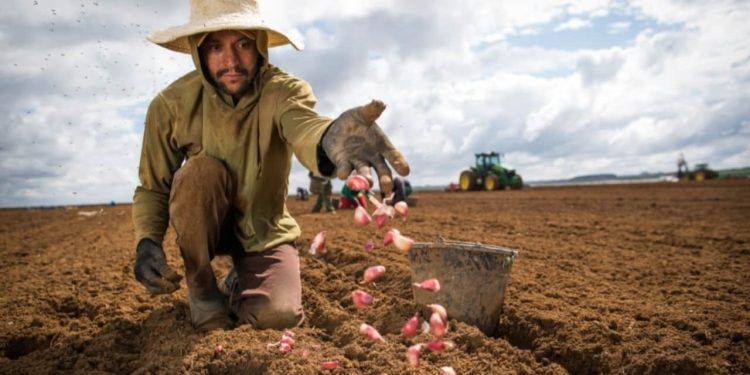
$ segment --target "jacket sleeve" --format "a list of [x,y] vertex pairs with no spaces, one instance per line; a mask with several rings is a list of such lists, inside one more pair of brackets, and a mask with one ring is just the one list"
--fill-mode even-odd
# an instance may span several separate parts
[[316,99],[308,83],[298,79],[291,79],[284,83],[281,89],[280,98],[274,120],[280,127],[281,136],[291,145],[293,151],[297,158],[307,169],[320,176],[330,176],[331,171],[319,171],[320,164],[318,147],[325,131],[331,123],[332,119],[319,115],[314,109]]
[[161,245],[169,220],[169,197],[173,174],[180,166],[184,158],[183,153],[173,144],[171,135],[174,118],[160,93],[150,104],[145,121],[143,141],[139,169],[140,184],[135,191],[132,215],[134,224],[136,244],[143,239],[148,238]]

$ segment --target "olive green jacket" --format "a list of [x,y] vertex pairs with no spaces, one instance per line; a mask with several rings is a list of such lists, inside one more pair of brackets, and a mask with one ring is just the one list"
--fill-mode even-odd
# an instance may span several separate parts
[[[285,205],[288,190],[288,178],[292,162],[292,153],[308,169],[319,175],[318,144],[332,119],[320,116],[313,110],[316,100],[308,84],[267,63],[267,48],[259,48],[264,59],[249,93],[234,104],[230,96],[216,89],[204,76],[194,41],[192,56],[197,69],[175,81],[155,97],[149,106],[146,118],[139,171],[140,183],[135,192],[133,209],[136,243],[147,238],[161,245],[169,220],[168,202],[173,175],[187,158],[200,154],[206,154],[223,161],[231,175],[233,185],[231,203],[236,216],[235,234],[247,252],[260,251],[282,243],[296,240],[302,232]],[[266,45],[262,34],[257,44]]]

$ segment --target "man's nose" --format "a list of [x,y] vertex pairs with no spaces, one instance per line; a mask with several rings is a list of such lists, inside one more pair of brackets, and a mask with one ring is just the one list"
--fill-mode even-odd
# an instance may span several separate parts
[[223,59],[224,64],[227,68],[231,68],[236,67],[239,63],[239,58],[237,53],[234,48],[227,48],[224,54]]

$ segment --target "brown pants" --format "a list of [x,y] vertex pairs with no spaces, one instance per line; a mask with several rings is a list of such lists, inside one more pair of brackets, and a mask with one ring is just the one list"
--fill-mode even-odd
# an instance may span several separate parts
[[238,277],[233,287],[228,308],[234,313],[240,323],[249,323],[259,328],[287,328],[298,326],[304,318],[301,300],[301,286],[298,250],[289,244],[284,244],[256,253],[246,253],[234,235],[234,221],[232,217],[230,199],[232,195],[231,177],[221,161],[209,156],[199,155],[190,158],[175,174],[172,186],[169,205],[170,221],[177,234],[177,242],[183,258],[190,300],[192,322],[196,329],[211,329],[223,324],[222,319],[227,319],[227,303],[219,291],[210,261],[216,255],[231,255]]

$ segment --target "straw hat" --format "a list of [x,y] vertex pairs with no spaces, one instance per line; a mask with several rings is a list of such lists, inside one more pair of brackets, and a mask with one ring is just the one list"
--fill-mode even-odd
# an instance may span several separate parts
[[189,36],[197,34],[223,30],[263,30],[267,32],[268,38],[268,48],[290,44],[299,51],[304,47],[301,43],[274,29],[265,24],[261,16],[257,0],[191,0],[191,8],[190,19],[188,23],[152,33],[147,39],[161,46],[177,52],[190,53]]

